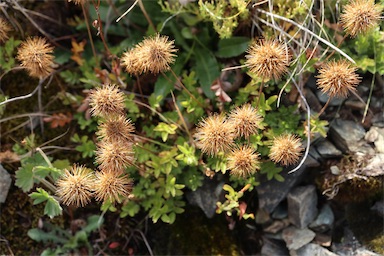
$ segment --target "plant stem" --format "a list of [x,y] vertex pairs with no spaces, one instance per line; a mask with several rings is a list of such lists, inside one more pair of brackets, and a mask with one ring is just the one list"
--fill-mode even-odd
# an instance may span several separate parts
[[[38,86],[37,85],[38,91],[38,109],[40,113],[43,113],[42,98],[42,84],[44,80],[45,79],[40,78]],[[41,130],[42,135],[44,138],[44,128],[43,117],[41,116],[39,116],[39,122]]]
[[144,4],[143,6],[142,0],[139,0],[138,3],[140,8],[148,22],[155,32],[157,31],[156,28],[153,23],[145,9]]
[[292,20],[285,17],[281,16],[277,14],[271,13],[261,9],[256,9],[260,12],[272,17],[274,17],[292,24],[294,25],[315,37],[318,40],[330,47],[334,50],[336,51],[346,58],[351,62],[355,64],[355,61],[349,56],[346,53],[339,49],[331,43],[328,41],[320,37],[313,32],[303,26]]
[[322,108],[317,115],[317,117],[321,117],[320,116],[325,110],[329,104],[331,99],[331,97],[329,97],[327,101],[323,107]]
[[302,91],[294,79],[292,79],[292,81],[299,93],[301,98],[304,103],[304,104],[307,109],[307,129],[308,133],[307,138],[307,143],[306,147],[305,152],[301,161],[295,168],[288,172],[289,174],[299,170],[304,163],[308,156],[311,142],[311,135],[309,131],[311,130],[310,124],[311,112],[310,107]]
[[[170,69],[170,71],[177,81],[179,85],[183,88],[192,99],[195,100],[200,107],[204,108],[203,106],[196,98],[184,85],[180,80],[177,75],[176,75],[172,69]],[[166,77],[164,73],[162,73],[165,77]]]
[[97,58],[96,52],[93,41],[92,34],[91,32],[89,23],[88,18],[87,12],[84,6],[83,2],[81,2],[82,9],[84,16],[87,29],[89,39],[90,39],[91,46],[92,50],[95,60],[96,66],[99,67],[99,62]]
[[130,6],[132,7],[127,8],[129,9],[125,11],[116,21],[117,22],[118,22],[125,16],[135,7],[139,0],[137,0]]

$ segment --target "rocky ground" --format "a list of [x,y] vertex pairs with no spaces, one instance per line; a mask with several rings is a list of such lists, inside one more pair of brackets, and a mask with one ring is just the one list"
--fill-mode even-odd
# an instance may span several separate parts
[[[334,114],[341,104],[345,106],[359,105],[358,100],[353,97],[346,102],[332,102],[326,113],[328,117],[332,115],[327,138],[320,137],[314,138],[307,158],[304,165],[294,173],[283,172],[284,182],[262,178],[257,189],[257,211],[253,222],[247,222],[248,229],[257,231],[257,236],[252,232],[249,247],[254,249],[242,250],[242,254],[281,255],[297,255],[301,256],[312,255],[384,255],[384,221],[383,181],[384,169],[384,112],[379,110],[382,106],[381,94],[377,94],[371,104],[376,106],[370,114],[370,121],[369,125],[359,122],[358,117],[348,119],[343,111],[338,114]],[[222,185],[224,181],[207,180],[204,185],[196,191],[187,193],[187,198],[192,205],[196,205],[202,209],[207,218],[211,218],[216,215],[216,203],[223,195]],[[0,166],[0,203],[5,202],[12,181],[11,177],[5,169]],[[364,108],[360,108],[357,112],[361,114]],[[322,100],[320,96],[314,98]],[[236,228],[229,225],[229,229]]]

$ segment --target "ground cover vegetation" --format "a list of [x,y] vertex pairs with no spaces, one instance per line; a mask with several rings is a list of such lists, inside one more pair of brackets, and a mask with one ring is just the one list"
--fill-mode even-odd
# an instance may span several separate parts
[[[73,252],[89,254],[154,253],[143,232],[148,222],[175,225],[175,221],[185,215],[188,204],[184,193],[199,189],[206,179],[218,179],[224,181],[225,198],[218,202],[216,212],[238,221],[254,218],[254,210],[241,200],[243,196],[253,194],[261,176],[284,182],[282,172],[294,172],[304,165],[312,140],[327,134],[328,122],[324,115],[331,100],[356,95],[362,79],[384,74],[384,35],[380,27],[384,1],[361,0],[339,1],[266,1],[232,0],[206,1],[121,0],[25,1],[0,1],[0,99],[1,163],[14,177],[18,202],[32,202],[33,210],[40,222],[30,226],[27,239],[14,246],[0,245],[18,255],[27,245],[35,254],[52,255]],[[315,77],[317,89],[328,97],[327,102],[317,111],[310,108],[306,96],[306,84],[310,76]],[[364,121],[369,115],[370,103],[359,98],[365,105]],[[106,227],[102,224],[113,219],[118,227]],[[86,221],[79,224],[81,216]]]

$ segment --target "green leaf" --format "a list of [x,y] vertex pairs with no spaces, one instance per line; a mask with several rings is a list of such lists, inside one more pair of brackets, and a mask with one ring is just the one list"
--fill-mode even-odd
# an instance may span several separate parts
[[280,182],[284,182],[284,177],[279,174],[276,173],[274,176],[275,179]]
[[230,195],[234,195],[236,193],[234,189],[229,185],[228,184],[224,184],[223,189],[223,190],[228,191]]
[[193,146],[189,146],[185,141],[183,145],[177,145],[178,149],[180,150],[181,154],[177,155],[175,159],[180,161],[181,160],[187,165],[191,166],[195,166],[198,165],[198,158],[195,154],[195,149]]
[[95,144],[92,140],[88,140],[88,136],[85,135],[80,138],[80,142],[79,139],[79,137],[76,133],[77,137],[75,135],[71,140],[75,142],[81,143],[81,145],[76,146],[76,148],[75,149],[82,153],[82,157],[84,158],[88,157],[91,157],[95,155],[96,148]]
[[139,211],[140,210],[140,206],[136,203],[132,201],[130,201],[122,207],[122,212],[120,213],[120,217],[123,218],[127,216],[128,214],[131,217],[135,216]]
[[61,169],[61,170],[70,168],[70,163],[68,159],[63,159],[65,160],[56,160],[52,163],[53,167],[58,168],[56,169]]
[[102,212],[105,212],[109,210],[109,211],[114,212],[117,210],[117,209],[109,199],[105,201],[104,201],[100,208]]
[[87,226],[85,226],[82,230],[87,233],[89,234],[90,233],[93,231],[97,230],[104,221],[104,218],[102,216],[98,215],[93,215],[87,218]]
[[165,142],[167,139],[169,134],[175,134],[176,132],[177,126],[174,124],[167,124],[163,122],[160,122],[154,129],[154,131],[162,133],[161,134],[162,140]]
[[247,49],[250,41],[248,37],[230,37],[232,38],[221,39],[218,44],[218,51],[216,52],[216,56],[220,58],[229,58],[238,56],[244,53]]
[[50,174],[51,170],[51,168],[50,167],[42,166],[36,166],[34,170],[34,175],[39,177],[39,178],[43,179]]
[[196,59],[196,65],[195,69],[196,71],[196,75],[201,85],[203,91],[206,96],[211,99],[215,97],[215,95],[211,88],[212,83],[220,76],[220,70],[219,65],[215,57],[211,52],[206,49],[200,47],[196,47],[194,52]]
[[35,165],[33,164],[27,164],[19,168],[17,172],[16,170],[16,180],[15,185],[22,189],[24,191],[22,192],[27,192],[31,190],[34,184],[34,176],[33,171],[32,171]]
[[163,214],[162,216],[161,214],[161,220],[165,223],[170,223],[170,218],[167,214]]
[[64,238],[56,236],[53,231],[51,232],[44,232],[43,230],[35,228],[28,230],[27,235],[33,240],[39,242],[46,242],[51,241],[58,244],[59,243],[65,244],[68,240]]
[[56,216],[58,216],[62,214],[62,209],[58,201],[51,196],[50,197],[47,202],[44,209],[44,214],[48,215],[51,219]]
[[270,161],[267,162],[265,162],[261,163],[261,171],[259,171],[263,174],[267,174],[267,179],[270,180],[273,178],[276,178],[275,176],[278,175],[277,177],[277,180],[282,181],[280,180],[284,177],[278,177],[280,176],[279,173],[284,169],[280,167],[276,167],[274,163]]
[[48,215],[51,219],[52,218],[56,216],[61,215],[62,211],[62,209],[60,205],[56,199],[51,196],[48,192],[41,188],[37,188],[37,192],[30,193],[30,197],[34,200],[33,203],[34,205],[39,204],[46,201],[46,204],[44,210],[44,214]]
[[71,52],[68,51],[60,48],[56,48],[54,52],[55,56],[55,63],[57,63],[61,65],[69,61],[71,56]]

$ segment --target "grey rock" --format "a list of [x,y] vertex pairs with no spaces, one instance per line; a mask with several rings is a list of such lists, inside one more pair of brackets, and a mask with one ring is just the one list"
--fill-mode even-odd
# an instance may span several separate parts
[[283,238],[286,243],[288,249],[291,250],[296,250],[309,243],[315,238],[315,233],[307,228],[301,229],[296,228],[296,227],[291,226],[283,230],[282,234]]
[[296,188],[288,194],[287,198],[288,202],[288,215],[291,222],[293,224],[297,227],[302,228],[306,227],[310,223],[314,220],[316,216],[318,211],[316,206],[317,204],[317,198],[316,189],[314,185],[309,185],[307,186],[302,186]]
[[275,234],[279,232],[290,225],[290,221],[287,219],[283,219],[285,220],[276,220],[269,226],[263,229],[264,231],[265,232]]
[[351,147],[352,147],[365,136],[365,131],[363,127],[359,124],[355,122],[348,120],[336,119],[330,126],[330,131],[329,129],[330,136],[332,140],[331,141],[333,144],[344,152],[351,151]]
[[316,83],[316,79],[314,75],[310,75],[307,80],[305,85],[304,88],[308,88],[312,90],[313,91],[318,91],[318,88]]
[[277,240],[284,241],[282,236],[282,232],[279,232],[275,234],[271,233],[264,233],[263,236],[264,237],[271,239]]
[[[319,90],[318,91],[317,89],[316,94],[320,102],[322,102],[324,104],[328,101],[329,97],[328,95],[323,93]],[[329,103],[329,106],[338,106],[342,104],[344,99],[335,97],[331,99]]]
[[295,252],[292,252],[291,255],[302,256],[336,256],[338,255],[317,244],[311,243],[306,245],[305,245],[299,249]]
[[266,238],[267,237],[263,237],[263,245],[261,249],[261,255],[264,256],[270,256],[275,255],[282,256],[289,255],[289,251],[287,249],[284,242],[279,240]]
[[380,97],[376,97],[372,95],[370,107],[379,109],[383,109],[384,105],[383,104],[383,98],[379,96]]
[[335,147],[331,142],[325,139],[317,143],[315,146],[319,154],[324,158],[330,158],[337,157],[342,155],[342,152]]
[[330,165],[330,170],[333,175],[340,175],[341,173],[341,172],[338,166],[333,166],[335,165],[331,166]]
[[0,203],[4,203],[6,200],[11,184],[12,180],[10,174],[5,170],[1,164],[0,165]]
[[224,181],[220,181],[213,179],[206,178],[202,183],[204,184],[195,191],[190,191],[186,193],[186,197],[190,204],[200,207],[208,218],[212,218],[215,214],[216,210],[216,204],[219,200],[221,193],[223,193],[223,189]]
[[350,247],[341,247],[340,243],[332,247],[335,248],[336,248],[334,252],[338,254],[336,255],[343,256],[382,256],[382,254],[379,254],[369,250],[363,247],[356,248]]
[[308,155],[304,162],[304,165],[309,168],[318,167],[320,166],[320,164],[319,160],[314,157],[313,155],[308,154]]
[[348,227],[344,227],[344,233],[343,238],[341,243],[333,243],[331,247],[333,252],[340,256],[349,256],[354,255],[354,251],[356,251],[356,249],[361,247],[361,245],[353,233]]
[[333,225],[335,218],[333,212],[331,208],[328,204],[325,204],[320,210],[319,214],[318,215],[314,221],[308,227],[317,232],[321,232],[322,233],[330,229]]
[[255,222],[258,224],[265,224],[269,222],[271,222],[271,218],[269,213],[262,208],[259,208],[257,212],[255,218]]
[[310,109],[316,112],[319,112],[321,110],[322,106],[319,101],[317,97],[312,91],[313,90],[308,89],[304,87],[304,93],[309,106],[310,106]]
[[[315,147],[313,147],[311,146],[308,154],[313,157],[316,161],[320,162],[322,161],[322,157],[318,152]],[[318,166],[313,166],[315,167],[316,167]],[[312,167],[312,166],[308,166],[311,167]]]
[[356,256],[382,256],[382,255],[371,251],[365,248],[362,247],[355,250],[353,255]]
[[357,155],[363,156],[363,157],[367,155],[374,155],[375,153],[375,149],[364,140],[361,140],[357,142],[350,145],[349,150],[349,151],[354,153]]
[[377,201],[371,208],[371,210],[376,211],[380,216],[384,217],[384,200],[380,200],[382,201]]
[[379,112],[374,115],[372,119],[372,124],[377,127],[384,128],[384,111],[380,112]]
[[345,107],[352,110],[361,110],[359,111],[363,112],[366,106],[366,103],[363,102],[359,100],[347,99],[343,107]]
[[288,174],[288,171],[284,171],[280,174],[284,177],[284,182],[280,182],[274,179],[270,180],[267,179],[265,175],[260,178],[260,185],[256,187],[258,194],[259,204],[259,208],[265,209],[267,212],[271,213],[283,199],[285,199],[288,193],[291,189],[293,187],[299,182],[300,182],[304,173],[307,168],[304,164],[300,169],[294,172],[295,173]]
[[314,243],[315,243],[322,246],[326,247],[330,247],[332,243],[332,237],[331,232],[327,232],[329,233],[316,233],[316,235],[314,239]]
[[372,126],[365,136],[365,140],[369,142],[373,142],[375,147],[375,150],[380,153],[384,153],[384,128],[380,128]]
[[281,219],[279,220],[287,218],[288,215],[287,206],[285,203],[280,203],[276,208],[272,214],[272,218],[275,219]]
[[365,176],[379,176],[384,175],[384,153],[380,153],[382,154],[376,154],[366,162],[368,163],[363,167],[359,173]]

